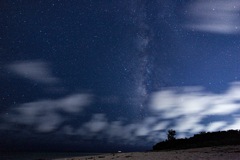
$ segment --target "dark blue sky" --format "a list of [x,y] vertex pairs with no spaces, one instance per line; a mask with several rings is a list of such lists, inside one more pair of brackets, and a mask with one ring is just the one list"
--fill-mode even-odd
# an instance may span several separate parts
[[25,1],[20,0],[10,1],[0,1],[0,103],[0,149],[11,150],[67,150],[90,151],[142,150],[151,149],[152,145],[166,138],[166,130],[175,128],[178,137],[186,137],[202,131],[210,131],[234,129],[239,129],[240,121],[239,113],[240,105],[240,72],[239,68],[240,60],[240,3],[236,0],[189,1],[159,0],[136,0],[116,1],[104,0],[100,1],[88,0],[75,1],[71,0]]

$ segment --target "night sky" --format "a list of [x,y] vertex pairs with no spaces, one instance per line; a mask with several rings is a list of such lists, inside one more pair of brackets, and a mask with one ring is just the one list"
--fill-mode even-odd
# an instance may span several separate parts
[[168,129],[175,129],[179,138],[189,137],[202,131],[214,131],[240,128],[240,2],[236,0],[107,0],[11,0],[0,0],[0,7],[0,150],[13,150],[84,151],[84,152],[148,150],[156,143],[166,139],[166,133]]

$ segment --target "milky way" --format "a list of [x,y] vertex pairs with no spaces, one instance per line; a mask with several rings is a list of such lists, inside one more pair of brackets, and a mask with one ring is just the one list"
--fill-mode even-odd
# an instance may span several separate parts
[[132,94],[133,98],[132,100],[136,109],[135,114],[138,114],[138,118],[143,118],[145,113],[146,113],[147,101],[149,94],[151,91],[151,82],[150,77],[152,70],[151,54],[152,54],[148,47],[151,42],[152,38],[152,32],[151,28],[147,23],[147,13],[146,2],[138,1],[134,2],[132,2],[128,10],[129,10],[129,17],[132,22],[134,28],[133,39],[133,43],[134,45],[133,50],[131,54],[134,54],[135,62],[134,60],[135,66],[133,72],[134,82],[133,91],[134,89],[133,96]]
[[239,125],[240,107],[239,103],[240,87],[239,61],[240,57],[239,19],[240,3],[236,0],[188,1],[158,0],[149,1],[145,0],[113,1],[106,0],[61,1],[55,0],[30,2],[18,0],[2,2],[0,30],[0,137],[0,149],[5,148],[9,150],[38,150],[44,148],[48,150],[75,150],[97,152],[101,151],[112,152],[119,150],[149,150],[154,143],[164,140],[168,129],[175,129],[178,137],[183,138],[202,131],[210,131],[236,129]]

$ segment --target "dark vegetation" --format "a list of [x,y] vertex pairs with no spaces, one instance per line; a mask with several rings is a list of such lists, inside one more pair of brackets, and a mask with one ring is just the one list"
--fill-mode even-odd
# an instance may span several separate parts
[[176,131],[174,130],[168,130],[168,135],[167,133],[168,141],[172,141],[176,139],[175,137],[176,135]]
[[153,146],[153,150],[163,150],[182,149],[196,148],[203,147],[219,146],[230,145],[239,145],[240,143],[240,130],[230,130],[226,131],[210,132],[200,132],[199,134],[195,134],[193,137],[181,139],[175,139],[176,131],[172,130],[169,130],[167,135],[168,139],[164,141],[158,143]]

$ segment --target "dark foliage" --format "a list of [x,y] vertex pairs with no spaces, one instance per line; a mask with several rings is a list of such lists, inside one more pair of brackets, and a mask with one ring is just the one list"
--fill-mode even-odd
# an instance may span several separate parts
[[168,135],[167,133],[168,141],[172,141],[176,139],[175,137],[176,135],[176,131],[174,130],[168,130]]
[[220,146],[223,145],[236,145],[240,144],[240,130],[231,130],[227,131],[209,132],[202,132],[198,134],[195,134],[193,137],[182,139],[168,140],[160,142],[153,146],[153,150],[162,150],[181,149],[195,148],[202,147]]

